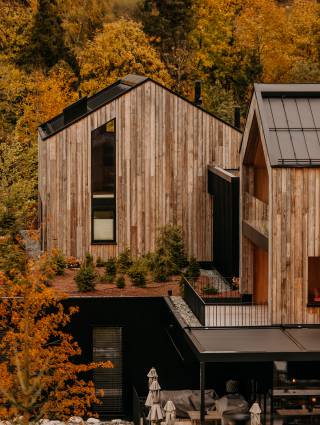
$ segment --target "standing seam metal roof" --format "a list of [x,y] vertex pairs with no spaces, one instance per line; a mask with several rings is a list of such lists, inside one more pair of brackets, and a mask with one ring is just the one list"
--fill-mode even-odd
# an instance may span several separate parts
[[320,167],[320,84],[255,84],[255,89],[267,146],[271,166],[276,167]]

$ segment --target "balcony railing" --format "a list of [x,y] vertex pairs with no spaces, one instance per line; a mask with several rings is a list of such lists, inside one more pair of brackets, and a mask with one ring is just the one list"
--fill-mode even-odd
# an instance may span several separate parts
[[243,201],[244,203],[243,207],[244,209],[244,220],[251,226],[258,231],[268,237],[268,205],[257,198],[253,196],[247,192],[245,192]]
[[240,293],[237,280],[233,279],[225,279],[218,275],[216,276],[202,276],[196,279],[185,279],[184,299],[200,322],[203,326],[224,327],[265,326],[271,325],[268,312],[268,305],[254,303],[252,294]]

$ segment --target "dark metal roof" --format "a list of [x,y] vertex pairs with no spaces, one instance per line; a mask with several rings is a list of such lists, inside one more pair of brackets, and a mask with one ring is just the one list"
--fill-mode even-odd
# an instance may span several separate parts
[[255,89],[267,147],[271,167],[320,167],[320,84],[255,84]]
[[[210,115],[222,123],[231,127],[241,133],[239,129],[231,125],[208,111],[207,111],[200,106],[195,104],[164,86],[151,78],[132,74],[130,74],[92,96],[87,99],[84,98],[67,108],[70,112],[70,109],[74,108],[73,113],[78,116],[71,121],[66,119],[65,114],[62,113],[51,119],[39,127],[39,132],[42,139],[44,140],[69,126],[103,106],[131,90],[147,81],[151,81],[173,94],[181,98],[195,107]],[[87,104],[86,112],[83,111],[83,103],[86,102]],[[81,110],[78,108],[78,114],[76,109],[79,102],[82,106]]]
[[42,139],[45,139],[60,131],[69,125],[72,124],[90,113],[127,92],[133,88],[145,82],[149,78],[141,76],[129,74],[129,75],[104,89],[87,99],[87,105],[86,112],[81,111],[73,121],[66,121],[65,118],[64,113],[62,113],[50,120],[40,126],[39,129]]
[[320,327],[304,327],[288,328],[272,327],[266,328],[261,327],[257,328],[193,328],[185,329],[186,334],[191,343],[198,358],[203,361],[225,362],[232,361],[263,361],[286,360],[296,361],[303,360],[319,360],[320,352]]

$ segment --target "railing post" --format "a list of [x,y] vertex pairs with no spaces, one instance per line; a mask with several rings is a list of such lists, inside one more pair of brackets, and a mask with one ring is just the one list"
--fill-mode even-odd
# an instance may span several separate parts
[[200,425],[205,425],[205,362],[200,362]]

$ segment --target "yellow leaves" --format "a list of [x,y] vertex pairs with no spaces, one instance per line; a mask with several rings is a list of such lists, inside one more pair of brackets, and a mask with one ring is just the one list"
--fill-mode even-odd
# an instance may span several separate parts
[[102,30],[97,34],[93,40],[88,42],[86,46],[79,55],[79,59],[83,81],[81,87],[84,93],[91,94],[112,83],[116,80],[130,73],[136,73],[152,77],[161,82],[170,86],[171,81],[167,72],[156,51],[150,46],[149,42],[140,25],[134,21],[122,19],[116,22],[105,24]]
[[63,327],[70,322],[71,317],[79,308],[71,308],[66,312],[52,288],[48,288],[42,283],[41,272],[41,267],[35,263],[30,263],[25,274],[19,276],[14,283],[0,273],[0,279],[3,283],[0,287],[0,296],[4,297],[0,305],[0,328],[4,331],[4,335],[0,342],[0,350],[7,360],[0,363],[0,398],[4,407],[0,410],[0,417],[8,419],[12,415],[23,415],[27,413],[34,419],[49,415],[59,418],[63,418],[72,412],[84,415],[88,412],[92,403],[98,402],[93,383],[80,379],[79,376],[98,367],[113,367],[112,362],[84,364],[74,364],[71,359],[77,358],[81,353],[80,348],[70,335],[63,331]]

